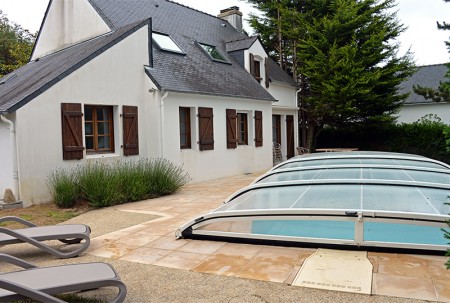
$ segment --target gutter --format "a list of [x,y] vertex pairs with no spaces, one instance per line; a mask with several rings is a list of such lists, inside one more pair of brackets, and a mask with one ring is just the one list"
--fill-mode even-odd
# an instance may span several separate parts
[[8,124],[9,126],[10,136],[10,140],[12,151],[12,164],[13,188],[13,192],[15,195],[17,201],[20,201],[19,183],[18,172],[17,151],[15,126],[13,122],[5,117],[4,115],[0,115],[0,120]]
[[164,120],[165,115],[165,111],[164,106],[165,100],[168,96],[169,91],[166,91],[164,95],[161,97],[160,104],[160,116],[161,114],[160,121],[161,125],[160,126],[160,132],[161,130],[160,137],[160,150],[161,158],[164,158],[164,132],[165,118]]

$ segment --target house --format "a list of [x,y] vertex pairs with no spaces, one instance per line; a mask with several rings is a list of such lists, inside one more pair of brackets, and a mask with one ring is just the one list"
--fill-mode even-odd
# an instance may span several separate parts
[[248,36],[242,32],[242,14],[237,7],[226,8],[216,17],[167,0],[50,0],[29,64],[0,79],[0,196],[7,187],[26,205],[42,203],[52,199],[45,181],[51,171],[58,168],[69,169],[90,161],[111,161],[161,157],[183,166],[194,182],[266,170],[272,166],[272,141],[281,143],[284,159],[293,156],[297,142],[297,119],[296,84],[267,54],[258,38]]
[[427,100],[422,96],[415,93],[412,87],[419,85],[425,87],[430,87],[434,89],[438,88],[441,82],[445,82],[449,80],[445,76],[449,69],[445,64],[436,64],[434,65],[420,66],[415,73],[406,81],[401,84],[400,93],[410,93],[399,113],[397,121],[399,123],[410,123],[418,121],[421,118],[429,114],[434,115],[440,118],[443,123],[450,124],[450,104],[446,103],[437,103],[431,100]]

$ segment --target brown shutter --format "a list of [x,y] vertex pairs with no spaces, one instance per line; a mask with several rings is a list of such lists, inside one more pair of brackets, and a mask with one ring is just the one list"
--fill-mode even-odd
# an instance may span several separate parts
[[287,153],[287,159],[289,159],[295,156],[294,139],[294,116],[292,115],[287,115],[286,118],[286,131],[287,147],[286,145]]
[[83,158],[83,154],[84,146],[83,148],[82,127],[82,118],[83,114],[81,110],[81,104],[77,103],[62,103],[61,106],[62,128],[63,159],[64,160],[71,160],[75,159],[79,160]]
[[227,148],[229,149],[233,149],[237,148],[237,114],[235,109],[227,109],[226,112],[226,120],[227,140]]
[[270,83],[269,80],[269,69],[268,58],[265,58],[265,87],[268,88],[269,88]]
[[251,52],[249,55],[250,67],[250,74],[254,76],[255,76],[255,71],[254,56]]
[[255,145],[256,147],[260,147],[263,146],[263,134],[262,111],[255,111]]
[[139,155],[139,150],[138,127],[138,107],[134,106],[123,106],[123,143],[124,155],[127,156],[135,155]]
[[198,108],[199,128],[199,147],[201,151],[206,150],[214,150],[214,142],[213,119],[213,108],[202,108]]

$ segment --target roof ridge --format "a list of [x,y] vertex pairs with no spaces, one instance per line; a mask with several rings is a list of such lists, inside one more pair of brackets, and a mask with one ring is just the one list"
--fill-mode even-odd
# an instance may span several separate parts
[[258,39],[258,36],[256,35],[254,36],[250,36],[244,37],[234,40],[226,41],[226,43],[230,43],[235,42],[246,40],[254,39]]
[[438,66],[442,66],[440,65],[447,66],[445,65],[450,64],[450,62],[446,62],[448,63],[438,63],[423,65],[417,66],[417,68],[425,67]]

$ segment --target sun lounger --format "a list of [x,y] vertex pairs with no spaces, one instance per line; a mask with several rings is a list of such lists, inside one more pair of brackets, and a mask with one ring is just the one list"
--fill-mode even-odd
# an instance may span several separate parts
[[26,298],[41,302],[58,303],[65,302],[60,299],[53,296],[55,295],[70,292],[98,289],[104,287],[117,287],[118,293],[114,299],[109,302],[123,302],[127,293],[125,285],[120,279],[112,266],[106,263],[90,263],[74,264],[45,267],[39,267],[22,260],[9,255],[0,253],[0,261],[6,262],[24,268],[18,271],[4,273],[0,273],[0,302],[9,302]]
[[[37,247],[59,258],[69,258],[77,256],[87,249],[90,243],[90,227],[82,224],[71,224],[44,226],[39,226],[18,217],[9,216],[0,218],[0,223],[10,221],[18,222],[28,227],[25,228],[11,230],[0,226],[0,246],[4,245],[20,243],[28,243]],[[75,244],[80,243],[84,240],[81,246],[69,252],[64,252],[53,248],[43,243],[43,241],[47,241],[50,240],[58,240],[67,244]]]

